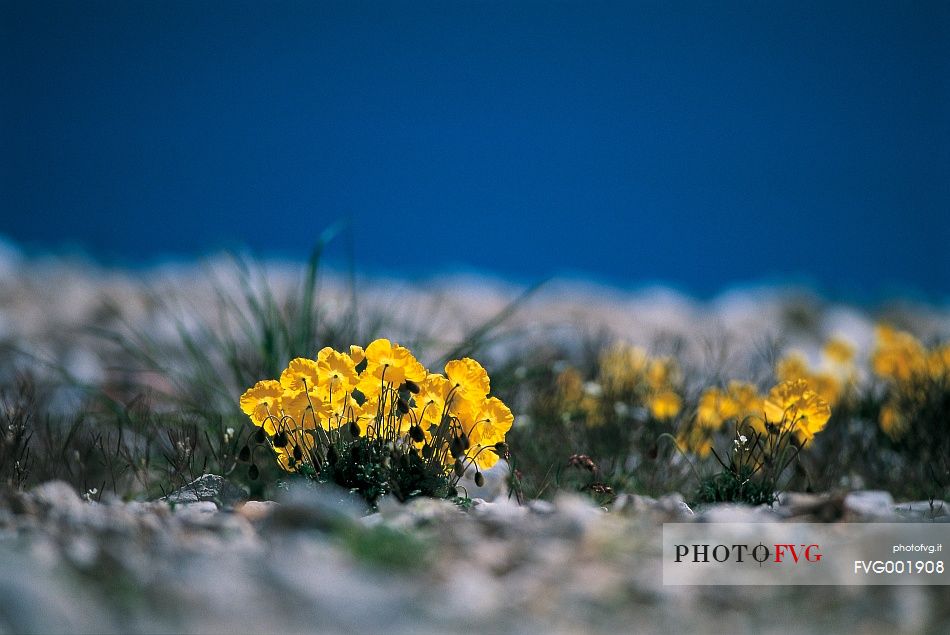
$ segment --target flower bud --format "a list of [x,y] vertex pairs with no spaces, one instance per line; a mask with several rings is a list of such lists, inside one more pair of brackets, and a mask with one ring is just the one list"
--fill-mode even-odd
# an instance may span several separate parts
[[238,456],[238,460],[242,462],[246,462],[250,460],[251,454],[250,448],[246,445],[241,448]]
[[285,431],[279,431],[274,435],[272,440],[274,447],[281,448],[288,446],[288,437]]
[[256,480],[259,476],[259,468],[253,463],[249,468],[248,473],[248,477],[252,480]]
[[267,436],[263,428],[264,427],[260,427],[255,431],[254,438],[255,442],[259,444],[265,443]]
[[476,473],[474,479],[476,486],[481,487],[484,485],[485,480],[483,475],[481,471],[477,472]]
[[421,443],[425,440],[425,436],[423,431],[421,427],[417,425],[414,425],[409,428],[409,435],[412,440],[417,443]]
[[396,404],[396,409],[400,414],[404,415],[409,412],[409,404],[402,397],[398,397]]
[[461,441],[457,436],[453,436],[451,440],[449,445],[452,456],[457,459],[461,458],[464,454],[464,448],[462,445]]

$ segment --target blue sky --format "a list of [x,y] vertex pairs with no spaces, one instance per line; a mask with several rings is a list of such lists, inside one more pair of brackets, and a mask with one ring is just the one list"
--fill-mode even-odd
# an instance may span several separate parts
[[[527,281],[565,272],[626,286],[662,281],[701,295],[753,280],[804,280],[829,293],[871,296],[903,290],[945,299],[950,292],[950,4],[933,2],[624,2],[15,2],[1,0],[0,22],[0,233],[35,249],[81,248],[104,260],[132,263],[199,255],[224,247],[245,246],[259,253],[304,258],[322,228],[348,218],[359,269],[398,275],[427,275],[461,268]],[[342,240],[330,257],[345,258]]]

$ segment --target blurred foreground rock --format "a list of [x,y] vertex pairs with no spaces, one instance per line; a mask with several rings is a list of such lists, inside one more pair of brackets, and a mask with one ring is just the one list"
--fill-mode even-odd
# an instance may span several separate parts
[[210,474],[206,474],[172,493],[162,499],[170,504],[184,504],[205,501],[213,502],[220,507],[233,507],[236,503],[247,499],[247,492],[229,482],[221,476]]
[[86,502],[63,483],[50,481],[27,493],[5,491],[0,501],[0,632],[384,632],[393,633],[480,632],[852,632],[873,633],[950,632],[950,598],[943,587],[663,587],[659,561],[662,522],[849,520],[950,520],[941,501],[894,504],[884,492],[856,492],[846,496],[785,494],[773,509],[723,505],[690,509],[678,494],[664,497],[621,496],[609,511],[572,495],[522,506],[504,498],[489,503],[476,498],[468,511],[446,501],[418,499],[405,505],[385,500],[372,515],[346,491],[313,488],[291,489],[279,502],[239,502],[232,508],[197,496],[190,502]]

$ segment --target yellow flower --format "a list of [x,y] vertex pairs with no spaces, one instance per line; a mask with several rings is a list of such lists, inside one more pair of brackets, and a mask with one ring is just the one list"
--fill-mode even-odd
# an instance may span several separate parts
[[728,391],[729,397],[736,410],[736,416],[741,422],[751,426],[757,433],[764,434],[766,430],[762,416],[762,398],[755,386],[749,383],[734,380],[729,382]]
[[[315,390],[309,392],[301,390],[297,391],[285,390],[280,403],[280,407],[284,414],[292,418],[294,423],[293,428],[313,429],[316,421],[323,427],[329,429],[332,412],[330,405],[317,395]],[[275,433],[265,426],[265,430],[270,434]],[[286,421],[281,424],[287,426]]]
[[284,391],[279,382],[272,380],[262,380],[243,393],[239,401],[242,411],[249,416],[254,423],[259,426],[263,425],[270,415],[279,416],[279,404]]
[[333,395],[349,393],[357,382],[357,374],[355,370],[355,365],[351,357],[337,351],[327,346],[318,353],[317,364],[321,380]]
[[509,408],[499,399],[494,397],[477,401],[462,399],[457,403],[453,399],[452,408],[452,414],[456,419],[462,431],[468,438],[471,445],[479,443],[490,445],[504,440],[506,434],[513,424],[513,416]]
[[567,403],[576,403],[583,397],[583,379],[580,373],[575,369],[570,367],[563,370],[558,376],[556,380],[556,384],[562,400]]
[[298,392],[298,391],[313,390],[320,384],[320,374],[317,362],[313,360],[304,358],[296,358],[291,360],[287,367],[281,374],[280,383],[286,390]]
[[927,371],[926,353],[920,342],[909,333],[897,331],[887,325],[880,325],[877,330],[877,346],[872,356],[872,366],[875,373],[882,377],[900,382],[906,382]]
[[719,388],[708,388],[700,395],[697,412],[697,422],[700,427],[711,429],[716,429],[720,427],[728,416],[734,416],[735,410],[728,397]]
[[425,369],[406,348],[392,343],[386,339],[377,339],[368,345],[365,351],[366,368],[360,376],[358,387],[360,391],[367,395],[378,393],[383,384],[387,384],[397,390],[407,379],[417,383],[423,381],[428,374]]
[[315,446],[315,441],[312,433],[302,431],[292,430],[287,432],[287,442],[285,446],[273,448],[275,452],[278,465],[287,472],[295,472],[299,466],[309,461],[310,453]]
[[761,408],[762,398],[753,384],[735,380],[731,380],[728,386],[728,394],[735,404],[738,411],[742,416],[755,412],[760,412]]
[[491,397],[484,402],[477,418],[477,426],[474,440],[482,443],[493,444],[504,440],[506,434],[512,427],[514,418],[509,408],[499,398]]
[[668,387],[673,381],[676,370],[675,362],[669,357],[650,359],[647,374],[647,381],[651,388],[656,391],[661,391]]
[[414,398],[416,406],[416,416],[419,421],[425,421],[436,425],[440,423],[446,404],[446,400],[452,387],[450,381],[438,374],[430,374],[420,385],[420,391]]
[[[798,352],[791,352],[780,360],[776,366],[776,375],[779,382],[785,382],[799,380],[806,380],[812,389],[816,392],[829,404],[836,404],[842,391],[841,383],[838,378],[831,374],[826,373],[812,372],[804,355]],[[847,343],[839,342],[843,346],[847,346]],[[836,344],[833,348],[838,349]]]
[[356,345],[351,345],[349,351],[349,355],[355,365],[360,364],[365,358],[365,353],[363,347]]
[[457,388],[458,392],[465,397],[473,400],[484,399],[490,391],[490,382],[486,371],[478,362],[470,358],[450,361],[445,365],[445,373],[448,380],[453,387]]
[[614,345],[600,356],[600,380],[607,392],[616,393],[635,389],[642,380],[647,367],[649,358],[643,349],[620,342]]
[[375,429],[376,425],[375,421],[379,410],[379,397],[378,395],[368,399],[361,405],[354,405],[349,412],[348,420],[356,423],[359,429],[360,436],[365,436],[369,433],[376,434],[380,431]]
[[653,396],[650,401],[650,409],[655,419],[666,420],[674,417],[680,412],[682,404],[681,398],[677,394],[670,390],[666,390]]
[[772,388],[763,405],[765,415],[769,423],[782,425],[784,429],[791,429],[797,438],[801,441],[811,440],[817,432],[821,431],[831,416],[830,406],[811,388],[805,379],[798,379],[793,381],[784,381]]

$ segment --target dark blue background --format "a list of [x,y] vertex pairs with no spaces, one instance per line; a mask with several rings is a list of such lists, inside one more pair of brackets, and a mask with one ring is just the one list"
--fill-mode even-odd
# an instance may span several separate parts
[[950,287],[950,4],[898,2],[557,3],[511,2],[12,2],[4,0],[0,12],[2,151],[0,234],[42,249],[79,245],[100,258],[135,263],[170,256],[189,256],[242,243],[263,254],[304,257],[320,231],[337,219],[351,219],[358,266],[363,271],[415,275],[465,268],[526,280],[566,271],[628,286],[661,280],[703,295],[745,280],[796,278],[831,293],[871,295],[900,290],[946,299]]

